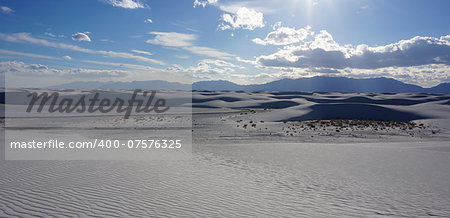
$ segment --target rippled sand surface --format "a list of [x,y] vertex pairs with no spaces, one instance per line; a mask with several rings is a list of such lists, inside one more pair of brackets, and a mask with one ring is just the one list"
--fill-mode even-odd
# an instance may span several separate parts
[[240,145],[196,145],[192,160],[182,161],[3,161],[0,166],[0,217],[26,216],[39,217],[56,216],[123,217],[138,216],[142,217],[155,216],[287,216],[374,216],[381,215],[404,216],[450,216],[450,170],[450,146],[446,142],[412,143],[323,144],[263,143]]

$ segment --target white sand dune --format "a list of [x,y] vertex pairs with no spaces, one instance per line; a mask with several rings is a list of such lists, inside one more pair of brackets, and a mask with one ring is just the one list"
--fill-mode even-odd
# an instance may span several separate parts
[[[217,92],[213,93],[200,93],[198,92],[193,94],[193,108],[233,108],[237,109],[242,108],[261,109],[285,109],[281,111],[287,114],[283,119],[288,120],[327,119],[351,119],[388,120],[409,121],[428,118],[450,118],[449,114],[445,115],[441,114],[437,117],[431,112],[426,117],[417,105],[432,104],[434,111],[448,111],[448,107],[450,99],[449,95],[406,94],[382,94],[362,93],[358,94],[352,93],[306,93],[280,92],[272,93],[268,92],[256,93]],[[270,114],[265,114],[266,121],[270,121]],[[282,120],[278,115],[273,121]],[[412,108],[418,109],[411,112]],[[278,110],[275,113],[281,112]]]
[[[427,216],[450,217],[450,142],[450,95],[409,94],[269,93],[221,92],[195,92],[193,96],[193,154],[191,160],[149,161],[0,161],[0,217],[151,217],[170,216],[193,217],[317,217],[348,216],[369,217],[389,216],[400,217],[423,217]],[[42,128],[32,128],[25,130],[31,132],[50,131],[56,134],[65,134],[75,131],[94,137],[110,134],[112,130],[120,135],[143,135],[153,130],[145,127],[154,125],[154,119],[150,117],[134,116],[126,121],[119,117],[71,116],[64,119],[50,119],[43,123],[35,123],[34,119],[20,121]],[[407,121],[423,125],[423,129],[416,126],[409,128],[411,124],[407,122],[381,128],[376,126],[340,128],[335,126],[309,128],[307,119],[331,119],[348,118]],[[52,126],[64,126],[64,128],[49,128]],[[290,123],[278,121],[296,120]]]

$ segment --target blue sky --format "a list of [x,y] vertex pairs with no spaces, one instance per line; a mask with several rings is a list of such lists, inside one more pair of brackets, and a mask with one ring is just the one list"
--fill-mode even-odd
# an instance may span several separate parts
[[360,78],[384,76],[427,87],[450,81],[450,1],[444,0],[419,1],[405,0],[288,0],[284,1],[266,0],[229,1],[213,0],[81,0],[77,1],[61,0],[0,0],[0,73],[5,74],[7,86],[42,87],[75,81],[133,81],[157,79],[189,83],[193,81],[223,79],[242,84],[262,83],[283,78],[295,78],[322,75]]

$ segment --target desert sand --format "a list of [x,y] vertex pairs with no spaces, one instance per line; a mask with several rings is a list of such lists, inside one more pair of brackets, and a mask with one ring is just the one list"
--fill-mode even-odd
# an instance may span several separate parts
[[[0,165],[0,217],[20,216],[45,217],[92,217],[206,216],[297,217],[363,216],[367,217],[388,216],[416,217],[431,216],[450,217],[450,170],[450,95],[408,94],[331,93],[296,93],[196,92],[191,95],[193,99],[192,132],[193,138],[192,157],[188,160],[118,161],[2,161]],[[94,115],[85,117],[66,117],[62,119],[53,119],[37,126],[55,126],[64,124],[67,128],[31,128],[22,131],[27,132],[52,131],[56,134],[63,134],[76,130],[95,138],[107,134],[113,129],[130,137],[134,135],[141,136],[152,130],[145,127],[159,118],[142,115],[132,116],[128,121],[119,116],[104,116]],[[33,119],[18,118],[17,123],[25,122],[32,126]]]

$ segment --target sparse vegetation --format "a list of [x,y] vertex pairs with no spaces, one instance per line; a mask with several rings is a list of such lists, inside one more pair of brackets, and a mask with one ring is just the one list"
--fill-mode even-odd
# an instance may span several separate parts
[[330,127],[334,127],[338,130],[356,130],[371,129],[377,131],[382,130],[395,129],[410,130],[418,128],[420,129],[424,129],[426,128],[424,124],[418,124],[414,122],[394,121],[386,121],[366,120],[362,120],[354,119],[350,120],[346,119],[337,119],[333,120],[311,120],[292,122],[294,126],[298,127],[304,130],[312,130],[320,128],[325,129]]

